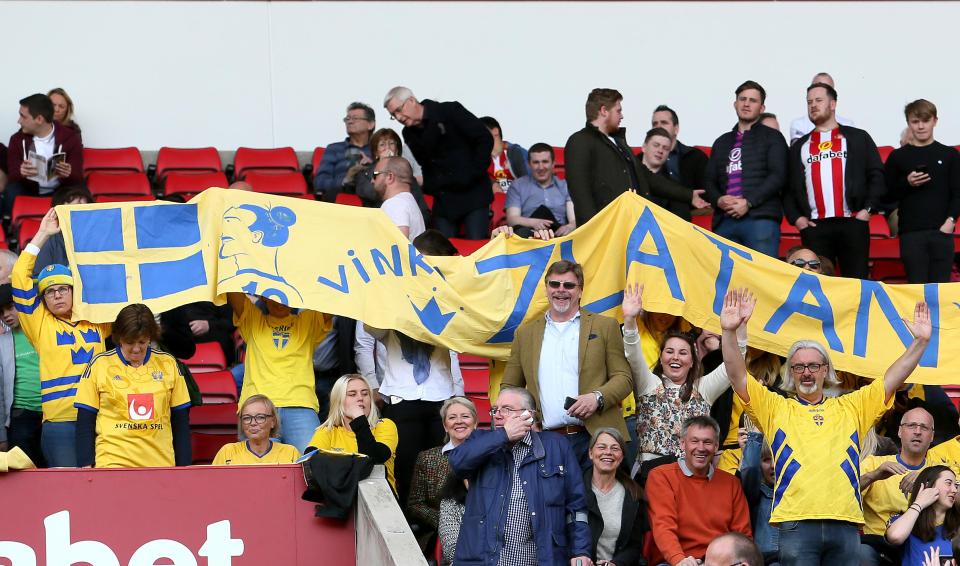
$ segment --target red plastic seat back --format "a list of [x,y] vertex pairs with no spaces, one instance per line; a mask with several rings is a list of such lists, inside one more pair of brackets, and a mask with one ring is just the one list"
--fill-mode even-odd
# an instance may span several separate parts
[[319,168],[320,163],[325,152],[325,147],[316,147],[313,152],[311,161],[312,169],[311,179],[315,176]]
[[156,168],[157,179],[162,182],[170,171],[184,171],[212,173],[222,171],[222,165],[218,151],[214,147],[196,148],[181,148],[161,147],[157,155]]
[[298,172],[276,171],[254,171],[249,172],[245,179],[253,188],[254,192],[266,193],[285,196],[302,197],[309,196],[308,188],[303,175]]
[[273,170],[299,172],[299,161],[293,148],[289,147],[269,149],[262,149],[241,147],[237,149],[234,160],[235,180],[246,180],[247,174],[253,171]]
[[227,188],[229,184],[225,174],[221,171],[213,172],[194,172],[170,171],[167,176],[164,186],[164,194],[168,195],[177,194],[181,194],[188,198],[203,191],[208,188],[213,187]]
[[87,179],[88,188],[93,196],[108,195],[153,196],[149,180],[144,173],[128,172],[112,172],[95,171],[90,173]]
[[135,146],[125,148],[83,148],[84,172],[85,177],[94,171],[119,172],[144,172],[143,160],[139,151]]
[[41,219],[51,207],[51,197],[45,196],[18,195],[14,201],[11,217],[11,224],[16,225],[22,220],[26,218],[36,218]]

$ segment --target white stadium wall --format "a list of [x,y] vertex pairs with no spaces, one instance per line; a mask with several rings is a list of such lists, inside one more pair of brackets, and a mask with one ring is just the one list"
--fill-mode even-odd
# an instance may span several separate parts
[[87,147],[137,146],[146,151],[165,146],[267,147],[291,145],[300,152],[343,138],[343,107],[357,99],[376,107],[380,126],[394,126],[380,106],[384,93],[395,84],[406,84],[420,97],[459,101],[476,114],[497,116],[508,139],[527,146],[540,140],[559,146],[584,123],[583,104],[589,89],[598,86],[618,88],[625,96],[624,111],[631,144],[640,145],[653,106],[665,102],[679,111],[684,142],[706,145],[733,123],[733,89],[745,79],[756,79],[768,89],[767,110],[777,114],[785,132],[791,119],[805,112],[805,87],[815,71],[830,71],[838,82],[839,112],[870,132],[879,145],[896,145],[903,123],[902,106],[920,96],[936,102],[942,118],[937,137],[946,143],[960,144],[960,98],[957,94],[955,37],[960,5],[946,2],[335,2],[60,2],[0,2],[0,27],[3,31],[5,79],[0,82],[0,139],[5,140],[16,128],[18,100],[28,94],[61,85],[73,96]]

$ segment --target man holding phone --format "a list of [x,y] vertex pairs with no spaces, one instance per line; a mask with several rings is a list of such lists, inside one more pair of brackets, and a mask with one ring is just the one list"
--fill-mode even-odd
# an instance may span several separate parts
[[544,429],[562,434],[569,440],[582,468],[589,467],[588,449],[591,432],[601,427],[614,427],[628,438],[625,422],[620,410],[620,403],[633,392],[633,379],[624,354],[619,326],[616,320],[581,309],[580,304],[584,280],[581,266],[573,262],[562,260],[551,264],[544,278],[545,294],[550,305],[544,317],[536,317],[518,328],[512,344],[511,356],[505,368],[501,387],[525,387],[541,405]]
[[953,148],[937,142],[934,138],[934,129],[937,124],[937,108],[930,100],[918,99],[905,106],[904,113],[912,139],[910,143],[893,151],[885,164],[885,176],[891,208],[899,208],[900,257],[903,262],[909,283],[949,282],[954,258],[954,236],[957,216],[960,212],[960,154]]

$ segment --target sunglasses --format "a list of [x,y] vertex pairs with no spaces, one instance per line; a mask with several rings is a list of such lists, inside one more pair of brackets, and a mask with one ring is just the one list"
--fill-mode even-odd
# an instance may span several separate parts
[[565,290],[571,290],[576,288],[580,285],[574,282],[567,281],[549,280],[547,283],[550,288],[554,289],[558,289],[562,286]]
[[792,266],[793,265],[802,268],[808,266],[814,269],[819,269],[821,266],[821,261],[817,260],[810,260],[796,259],[790,262]]

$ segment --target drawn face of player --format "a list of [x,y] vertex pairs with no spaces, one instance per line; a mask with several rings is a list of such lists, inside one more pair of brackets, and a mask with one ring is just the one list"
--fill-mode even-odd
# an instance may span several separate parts
[[245,243],[258,243],[262,238],[262,234],[258,232],[251,232],[249,228],[256,220],[256,214],[252,211],[236,207],[232,207],[224,213],[221,234],[219,256],[221,260],[232,257],[236,258],[247,253],[243,249]]

